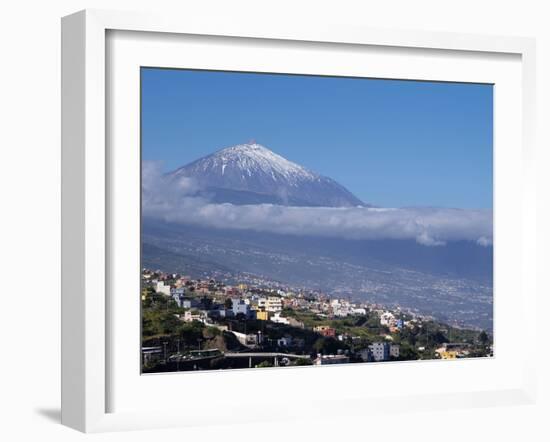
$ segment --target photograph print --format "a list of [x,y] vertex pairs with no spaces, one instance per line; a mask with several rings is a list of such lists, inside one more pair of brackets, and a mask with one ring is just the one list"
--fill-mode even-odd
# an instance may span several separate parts
[[154,68],[141,69],[141,373],[235,369],[284,368],[341,364],[480,358],[493,357],[493,85],[485,84]]

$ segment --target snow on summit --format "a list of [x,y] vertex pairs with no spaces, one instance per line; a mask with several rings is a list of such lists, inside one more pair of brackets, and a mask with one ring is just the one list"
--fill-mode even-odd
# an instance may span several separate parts
[[[221,167],[222,174],[224,174],[225,169],[230,163],[249,175],[259,171],[270,174],[276,179],[284,178],[289,183],[295,183],[301,179],[305,179],[314,180],[320,178],[318,175],[295,163],[290,161],[259,144],[255,143],[249,144],[242,144],[226,148],[214,154],[211,158],[213,167]],[[210,165],[204,164],[205,168]]]
[[365,205],[345,188],[333,180],[318,174],[277,154],[261,144],[251,142],[222,149],[178,169],[170,174],[173,178],[188,177],[195,179],[204,188],[207,195],[217,202],[227,202],[235,204],[251,204],[266,203],[295,206],[323,206],[340,207]]

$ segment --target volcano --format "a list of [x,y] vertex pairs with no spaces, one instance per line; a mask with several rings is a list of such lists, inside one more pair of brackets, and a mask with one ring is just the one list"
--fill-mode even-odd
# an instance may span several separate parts
[[332,179],[314,172],[279,155],[264,146],[254,142],[225,148],[197,160],[177,169],[168,175],[168,179],[177,180],[184,177],[194,179],[210,201],[217,203],[230,203],[238,205],[266,203],[289,206],[337,207],[368,206],[343,186]]

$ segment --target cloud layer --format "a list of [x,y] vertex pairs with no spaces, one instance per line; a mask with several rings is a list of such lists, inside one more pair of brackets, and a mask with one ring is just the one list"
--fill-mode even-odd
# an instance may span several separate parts
[[144,162],[142,173],[142,209],[145,216],[156,218],[171,222],[213,227],[260,231],[273,233],[333,237],[351,239],[414,239],[420,244],[428,246],[444,246],[447,241],[470,240],[482,246],[492,245],[492,210],[478,210],[435,208],[376,208],[288,207],[269,204],[251,205],[216,204],[210,202],[205,198],[197,195],[200,189],[195,182],[187,178],[170,182],[162,176],[159,163]]

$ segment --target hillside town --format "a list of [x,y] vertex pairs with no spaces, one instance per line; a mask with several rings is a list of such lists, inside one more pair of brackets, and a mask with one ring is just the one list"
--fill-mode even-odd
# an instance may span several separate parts
[[236,284],[228,284],[218,279],[196,279],[180,274],[171,274],[157,270],[143,269],[141,301],[142,309],[142,369],[143,373],[240,368],[283,367],[310,365],[317,366],[340,364],[435,359],[456,359],[472,357],[489,357],[493,355],[492,337],[486,331],[457,328],[400,307],[332,298],[322,293],[270,283],[251,283],[250,279]]

